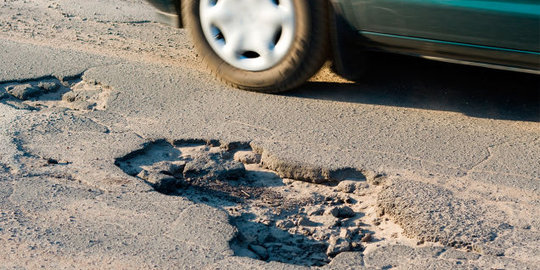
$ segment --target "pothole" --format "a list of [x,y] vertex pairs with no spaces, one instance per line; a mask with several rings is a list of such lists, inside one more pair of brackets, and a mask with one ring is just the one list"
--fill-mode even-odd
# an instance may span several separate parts
[[[143,148],[117,160],[115,164],[128,174],[138,177],[163,194],[185,197],[196,203],[202,203],[225,210],[229,214],[231,223],[237,227],[239,234],[229,243],[237,256],[243,256],[266,261],[277,261],[296,265],[313,266],[321,266],[329,263],[334,257],[343,252],[352,251],[360,252],[388,243],[398,243],[416,246],[415,240],[405,238],[400,227],[383,217],[383,213],[377,210],[376,197],[380,187],[375,180],[368,183],[359,171],[349,168],[331,171],[329,175],[341,175],[340,182],[330,180],[319,184],[278,177],[278,173],[264,168],[273,167],[260,151],[253,151],[249,143],[237,143],[221,145],[220,142],[199,140],[169,142],[163,140],[150,143]],[[323,182],[319,179],[313,182]]]
[[95,81],[87,80],[83,80],[80,75],[72,78],[60,79],[52,77],[36,80],[0,84],[0,101],[10,105],[19,109],[35,110],[39,110],[43,108],[52,108],[56,107],[65,108],[76,111],[82,111],[105,110],[113,92],[111,88]]

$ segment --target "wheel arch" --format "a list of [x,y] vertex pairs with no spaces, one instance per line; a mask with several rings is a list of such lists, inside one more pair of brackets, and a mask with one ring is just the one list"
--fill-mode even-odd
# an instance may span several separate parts
[[358,80],[363,74],[366,68],[367,56],[368,56],[362,46],[362,42],[359,34],[355,27],[351,24],[342,5],[343,0],[328,0],[330,9],[328,13],[330,17],[329,19],[330,51],[329,59],[332,63],[332,70],[340,76],[353,81]]

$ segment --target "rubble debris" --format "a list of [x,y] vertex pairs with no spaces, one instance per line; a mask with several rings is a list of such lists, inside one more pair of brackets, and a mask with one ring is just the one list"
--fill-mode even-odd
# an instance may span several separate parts
[[234,160],[235,160],[244,164],[256,164],[260,163],[261,159],[261,157],[260,155],[255,153],[252,151],[237,151],[234,155]]
[[95,82],[90,82],[83,80],[79,77],[71,78],[67,81],[57,78],[52,77],[39,80],[16,83],[9,83],[0,85],[0,99],[6,99],[13,97],[14,99],[9,100],[12,106],[19,109],[38,110],[44,108],[60,107],[78,111],[104,110],[107,106],[112,90],[108,87]]
[[211,153],[207,155],[199,155],[188,161],[187,162],[184,169],[184,177],[188,179],[193,178],[214,178],[219,180],[230,179],[236,179],[245,175],[245,168],[243,164],[234,160],[228,160],[224,158],[223,153]]
[[367,172],[366,175],[366,180],[368,184],[377,186],[382,184],[385,180],[386,179],[386,175],[374,172]]
[[28,83],[24,84],[18,84],[7,86],[5,89],[7,93],[16,98],[20,100],[26,100],[33,97],[38,96],[44,93],[43,89],[40,88],[36,86],[35,86]]
[[[320,266],[328,264],[334,257],[343,252],[361,251],[372,242],[373,235],[378,230],[371,221],[376,218],[375,201],[376,196],[357,170],[349,168],[325,172],[336,177],[350,177],[341,184],[313,184],[315,180],[301,181],[279,177],[278,173],[264,168],[265,157],[251,150],[248,143],[236,143],[224,144],[211,140],[192,140],[177,140],[172,143],[162,140],[145,145],[144,148],[117,160],[115,164],[131,175],[139,177],[161,193],[185,197],[198,203],[203,203],[223,209],[230,215],[230,222],[238,228],[238,235],[229,243],[237,255],[268,261],[277,261],[291,264],[309,266]],[[301,175],[303,180],[311,174],[309,166],[296,175]],[[370,207],[370,214],[360,213]],[[368,195],[359,195],[358,190],[362,190]],[[381,220],[375,220],[377,225],[381,224]]]
[[368,184],[364,181],[346,180],[342,180],[337,186],[337,190],[341,192],[348,193],[354,193],[361,190],[369,188],[369,184]]
[[158,172],[143,170],[136,176],[144,180],[151,185],[158,191],[167,194],[173,192],[181,186],[182,180],[177,178],[173,176]]
[[61,85],[59,82],[55,81],[42,81],[37,84],[38,87],[42,89],[46,92],[53,92],[58,90],[61,86]]
[[338,218],[348,218],[353,217],[355,216],[355,212],[350,207],[346,206],[341,206],[339,207],[333,207],[328,209],[326,213],[330,214],[335,217]]
[[[361,241],[362,242],[371,242],[373,237],[374,236],[370,233],[365,234],[362,238]],[[398,236],[394,237],[395,238]]]

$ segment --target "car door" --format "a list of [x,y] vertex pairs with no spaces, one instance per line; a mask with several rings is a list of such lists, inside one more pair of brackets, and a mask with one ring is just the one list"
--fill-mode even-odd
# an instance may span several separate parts
[[534,0],[345,0],[344,4],[350,8],[348,12],[354,19],[357,29],[367,33],[374,33],[424,39],[438,41],[483,46],[529,52],[540,52],[540,0]]

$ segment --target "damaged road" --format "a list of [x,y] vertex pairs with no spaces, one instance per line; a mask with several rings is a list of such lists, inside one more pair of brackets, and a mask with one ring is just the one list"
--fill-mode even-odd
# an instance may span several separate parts
[[418,61],[419,68],[393,73],[389,69],[355,85],[335,77],[326,68],[303,88],[284,95],[265,95],[230,89],[214,81],[199,65],[184,31],[156,24],[143,1],[36,1],[6,1],[1,3],[0,36],[0,197],[0,265],[9,268],[103,268],[284,269],[314,267],[337,269],[441,268],[446,269],[534,269],[540,260],[539,172],[538,78],[532,76]]
[[376,217],[370,217],[364,213],[363,208],[374,214],[374,192],[370,190],[365,178],[353,178],[363,174],[359,172],[350,175],[343,174],[341,179],[332,179],[334,183],[327,185],[305,184],[294,179],[282,179],[276,172],[266,169],[274,165],[267,158],[263,159],[261,153],[254,152],[248,143],[235,142],[222,145],[217,142],[175,141],[174,145],[160,140],[119,160],[115,163],[128,174],[138,177],[154,187],[157,191],[168,195],[188,198],[193,202],[206,204],[226,211],[239,232],[231,242],[231,247],[237,255],[267,261],[277,261],[296,265],[317,266],[325,265],[334,257],[343,252],[364,250],[363,243],[373,242],[378,235],[369,229],[378,230],[372,223],[381,220]]

